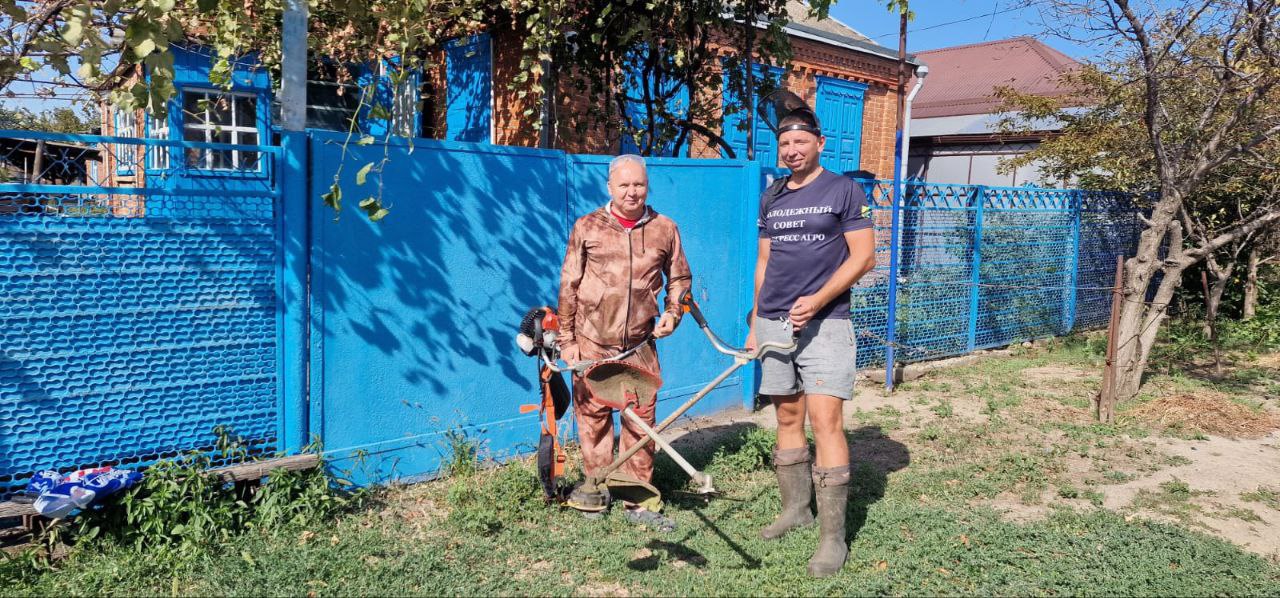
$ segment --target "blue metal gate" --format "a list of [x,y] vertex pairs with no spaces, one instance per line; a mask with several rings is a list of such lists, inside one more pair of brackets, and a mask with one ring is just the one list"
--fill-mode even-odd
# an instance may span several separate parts
[[[520,318],[529,307],[556,304],[561,264],[572,220],[604,204],[608,157],[570,156],[560,152],[475,144],[415,140],[411,150],[407,142],[341,148],[343,136],[313,131],[311,143],[313,179],[325,187],[337,171],[348,204],[380,191],[392,214],[376,224],[351,211],[316,210],[312,223],[311,431],[321,439],[334,468],[359,482],[407,479],[435,473],[459,436],[481,442],[487,455],[497,457],[531,450],[540,424],[535,414],[519,415],[519,405],[536,401],[536,363],[518,351],[513,340]],[[697,234],[687,236],[686,246],[695,275],[695,287],[718,331],[729,338],[741,338],[751,289],[740,284],[750,268],[748,253],[754,245],[749,198],[758,193],[756,165],[738,162],[654,158],[650,166],[651,204]],[[689,395],[727,366],[690,322],[658,347],[666,371],[662,405]],[[739,374],[699,406],[702,413],[741,403],[750,387]],[[386,170],[359,186],[349,174],[388,155]]]

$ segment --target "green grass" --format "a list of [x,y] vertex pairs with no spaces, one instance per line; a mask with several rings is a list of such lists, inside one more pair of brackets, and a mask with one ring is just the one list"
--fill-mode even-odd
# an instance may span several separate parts
[[[1003,469],[962,469],[945,473],[903,469],[887,476],[868,464],[857,467],[850,508],[851,553],[846,568],[836,577],[813,581],[802,569],[817,539],[811,527],[769,544],[756,535],[778,509],[777,490],[761,461],[768,449],[768,432],[747,431],[728,444],[737,448],[700,456],[729,493],[710,502],[670,493],[670,511],[681,527],[673,534],[660,534],[630,525],[615,511],[601,521],[588,521],[572,512],[542,505],[531,466],[522,462],[438,482],[424,492],[393,491],[382,495],[383,504],[324,524],[245,534],[189,558],[157,558],[121,547],[82,548],[58,565],[57,571],[8,578],[7,593],[48,594],[173,594],[334,595],[609,594],[677,595],[988,594],[1260,595],[1280,593],[1280,569],[1225,542],[1174,526],[1125,518],[1105,511],[1056,509],[1046,520],[1029,524],[1007,523],[992,509],[967,507],[968,481],[955,496],[922,502],[914,492],[946,487],[945,475],[982,474],[987,492],[1037,480],[1044,462],[1007,454],[997,460]],[[865,433],[855,442],[878,442],[882,451],[895,441]],[[406,514],[438,508],[448,514],[410,518]]]
[[[149,550],[107,539],[83,543],[49,570],[25,557],[0,562],[0,585],[7,595],[306,595],[567,595],[875,595],[1280,595],[1280,566],[1195,528],[1195,516],[1206,514],[1255,521],[1259,514],[1244,508],[1205,513],[1197,490],[1178,479],[1139,495],[1132,509],[1169,515],[1180,524],[1161,523],[1101,509],[1108,484],[1127,482],[1144,473],[1187,462],[1152,450],[1140,421],[1103,425],[1043,418],[1017,372],[1056,363],[1095,368],[1099,345],[1092,336],[1063,339],[946,373],[946,381],[916,382],[914,390],[930,393],[918,413],[930,421],[916,432],[902,431],[902,422],[918,416],[889,407],[853,414],[856,425],[848,434],[855,460],[848,526],[851,553],[845,569],[832,579],[812,580],[803,571],[819,532],[811,527],[772,543],[757,537],[779,508],[778,492],[769,463],[775,435],[744,424],[706,448],[682,451],[696,466],[710,472],[724,495],[709,501],[684,493],[688,478],[665,457],[659,457],[654,483],[663,489],[678,531],[665,535],[629,524],[617,509],[601,520],[586,520],[575,512],[543,504],[532,464],[517,460],[500,467],[477,467],[475,445],[467,437],[453,437],[452,477],[412,487],[377,491],[358,509],[315,520],[256,527],[181,552]],[[998,509],[1011,501],[1031,505],[1046,518],[1010,521]],[[1261,487],[1240,497],[1280,511],[1280,488]],[[976,405],[987,412],[975,421],[961,415]]]
[[1271,509],[1280,511],[1280,489],[1264,487],[1260,487],[1255,491],[1240,494],[1242,500],[1260,503]]

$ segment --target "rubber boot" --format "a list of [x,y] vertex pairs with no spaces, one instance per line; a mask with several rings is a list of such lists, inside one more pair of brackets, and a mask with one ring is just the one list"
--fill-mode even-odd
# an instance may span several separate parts
[[775,472],[779,483],[782,505],[781,513],[774,522],[762,529],[761,535],[766,541],[780,538],[791,530],[811,524],[815,520],[811,510],[812,488],[811,458],[808,446],[794,449],[774,450]]
[[848,465],[829,468],[814,468],[813,481],[817,501],[820,536],[817,550],[808,563],[808,573],[813,577],[827,577],[836,573],[844,566],[848,553],[848,547],[846,542],[845,525],[848,501],[849,469]]

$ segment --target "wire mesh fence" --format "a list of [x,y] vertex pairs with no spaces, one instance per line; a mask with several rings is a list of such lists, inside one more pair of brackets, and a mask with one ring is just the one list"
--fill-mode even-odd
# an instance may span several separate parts
[[[895,328],[897,362],[928,360],[1101,326],[1107,322],[1115,257],[1132,255],[1140,231],[1139,208],[1130,196],[1118,193],[1027,187],[997,187],[906,182],[900,211]],[[852,290],[858,307],[852,311],[855,327],[861,331],[858,366],[884,364],[889,295],[890,229],[892,217],[892,181],[863,181],[877,224],[877,269]]]
[[272,451],[276,437],[277,251],[274,166],[279,148],[5,131],[0,135],[0,381],[0,498],[18,491],[33,472],[53,466],[68,471],[84,467],[141,463],[187,451],[212,448],[218,425],[242,438],[255,454]]

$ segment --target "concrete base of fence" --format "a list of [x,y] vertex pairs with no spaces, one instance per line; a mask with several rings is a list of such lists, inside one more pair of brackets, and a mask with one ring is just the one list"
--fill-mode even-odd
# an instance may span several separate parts
[[[897,364],[894,369],[894,384],[918,379],[933,371],[972,364],[983,357],[999,351],[989,351],[931,362],[904,364]],[[885,368],[875,368],[866,372],[867,378],[874,382],[883,384],[885,380]]]

